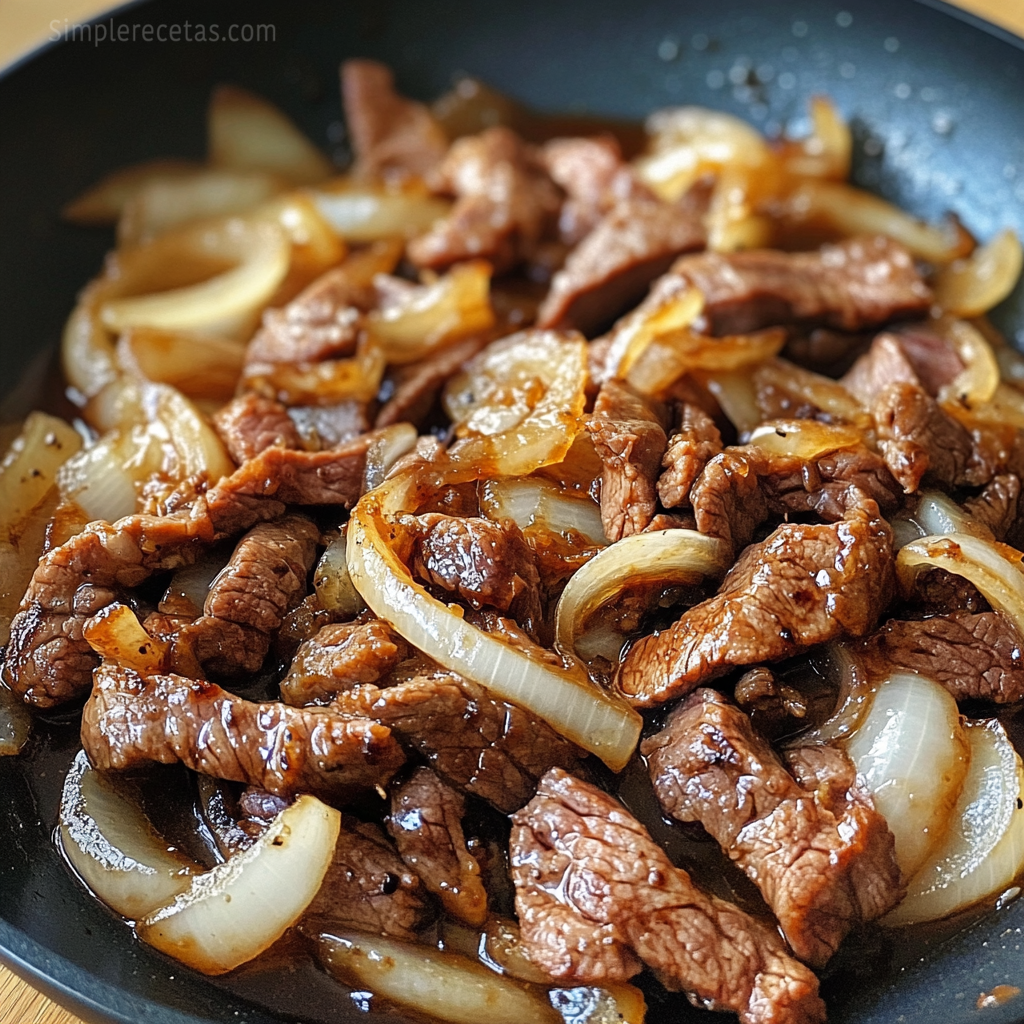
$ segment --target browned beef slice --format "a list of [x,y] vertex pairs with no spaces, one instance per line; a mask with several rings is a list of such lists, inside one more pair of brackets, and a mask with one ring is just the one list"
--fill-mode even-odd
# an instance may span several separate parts
[[374,177],[394,174],[425,175],[444,157],[448,143],[444,132],[425,105],[403,98],[395,92],[392,72],[386,65],[368,60],[350,60],[343,63],[341,69],[342,98],[348,130],[355,156],[355,171],[362,176]]
[[415,941],[417,931],[430,920],[430,907],[423,887],[415,872],[408,869],[379,826],[361,821],[346,815],[330,867],[321,887],[299,922],[299,930],[312,936],[338,929],[351,929]]
[[511,268],[531,253],[560,207],[559,191],[546,173],[531,160],[528,149],[510,128],[495,127],[475,136],[461,138],[454,142],[432,181],[438,190],[455,195],[458,200],[449,215],[425,234],[411,241],[406,252],[417,266],[439,269],[469,258],[487,258],[499,272]]
[[692,1001],[710,1008],[736,1012],[744,1024],[812,1024],[826,1019],[814,973],[790,956],[776,931],[728,902],[700,892],[683,869],[676,868],[639,822],[608,794],[555,768],[541,780],[536,797],[514,817],[510,848],[521,934],[532,961],[557,980],[588,984],[625,980],[639,968],[635,955],[652,968],[669,988],[685,990]]
[[1021,486],[1019,477],[1014,473],[997,475],[985,485],[980,494],[964,502],[964,509],[975,521],[988,528],[996,539],[1009,542],[1019,547],[1019,531]]
[[170,674],[147,677],[105,662],[94,672],[94,687],[82,717],[82,744],[96,768],[122,770],[150,762],[181,763],[198,772],[259,787],[275,795],[288,796],[304,791],[334,799],[350,797],[354,792],[386,783],[406,758],[389,729],[365,718],[351,717],[320,708],[297,709],[275,702],[261,704],[245,701],[212,684]]
[[235,462],[240,465],[270,447],[302,448],[301,438],[286,409],[277,401],[250,394],[236,398],[217,412],[213,418],[213,424]]
[[908,493],[913,493],[924,480],[946,487],[958,486],[968,483],[983,483],[971,469],[973,446],[971,434],[959,423],[945,412],[920,386],[910,383],[893,383],[879,393],[872,410],[879,439],[879,447],[893,475]]
[[926,567],[917,573],[913,581],[913,592],[909,596],[913,602],[913,618],[926,618],[936,615],[943,615],[958,611],[965,611],[974,614],[992,610],[990,604],[971,582],[964,577],[937,567]]
[[680,427],[670,440],[662,461],[663,471],[658,479],[657,490],[662,504],[667,508],[689,506],[690,490],[709,460],[722,451],[721,435],[711,418],[699,407],[690,403],[683,403]]
[[940,683],[957,699],[983,699],[1001,703],[1014,702],[1024,698],[1024,643],[1010,620],[999,611],[988,611],[978,614],[959,611],[918,621],[891,620],[856,648],[871,675],[881,679],[896,671],[916,673]]
[[412,534],[412,549],[408,562],[414,573],[427,582],[459,596],[476,609],[486,606],[509,612],[527,627],[540,618],[539,576],[535,556],[518,526],[511,520],[496,522],[483,518],[450,516],[437,513],[423,515],[402,517],[401,523]]
[[465,812],[465,798],[428,768],[419,767],[407,779],[392,789],[388,829],[403,860],[439,899],[447,912],[473,926],[481,926],[487,917],[487,895],[482,882],[480,866],[467,848],[461,822]]
[[871,407],[881,392],[892,383],[919,384],[932,398],[963,369],[963,363],[948,342],[919,327],[909,327],[896,333],[884,332],[876,337],[867,353],[861,356],[840,382],[867,407]]
[[796,957],[814,966],[824,966],[853,925],[878,918],[903,897],[893,836],[867,793],[855,788],[844,814],[838,815],[820,804],[815,792],[802,789],[742,711],[712,689],[696,690],[668,719],[664,728],[641,744],[655,789],[664,812],[683,822],[699,822],[758,887],[775,914]]
[[645,707],[681,696],[735,667],[782,659],[812,645],[847,636],[862,636],[870,630],[891,598],[894,584],[894,565],[890,528],[871,501],[867,500],[841,521],[830,525],[782,524],[763,542],[747,546],[724,580],[716,596],[689,609],[670,629],[637,640],[623,661],[617,681],[619,689],[633,703]]
[[[769,326],[793,323],[820,323],[850,331],[884,323],[892,318],[926,314],[932,295],[917,272],[910,254],[898,243],[881,235],[851,239],[808,253],[786,253],[774,250],[743,251],[729,254],[709,253],[685,256],[676,262],[667,276],[682,279],[700,291],[705,299],[704,317],[708,333],[715,335],[746,333]],[[651,300],[658,298],[656,285]]]
[[900,504],[900,489],[882,459],[864,446],[840,450],[813,461],[771,453],[754,445],[728,448],[707,463],[689,494],[699,532],[728,540],[736,550],[749,543],[757,527],[771,515],[804,512],[812,512],[830,521],[838,520],[865,501],[875,502],[885,513],[893,512]]
[[604,531],[610,542],[643,531],[653,517],[657,505],[656,482],[667,443],[661,408],[657,404],[635,392],[624,383],[613,380],[603,385],[595,402],[593,415],[587,427],[603,466],[601,482],[601,512]]
[[338,694],[359,684],[376,683],[392,669],[406,654],[408,649],[403,640],[382,620],[374,619],[366,622],[352,622],[326,625],[310,639],[301,644],[288,672],[280,685],[282,700],[296,707],[328,702]]
[[368,685],[338,696],[335,706],[340,710],[372,718],[388,726],[402,742],[422,755],[440,775],[459,788],[488,801],[499,810],[508,813],[522,806],[533,794],[538,778],[553,764],[572,770],[580,764],[580,753],[574,745],[554,732],[548,725],[517,706],[489,695],[485,689],[444,670],[421,672],[383,690]]
[[652,281],[664,273],[678,255],[702,248],[707,240],[700,213],[684,205],[670,205],[651,197],[638,197],[619,202],[569,255],[563,268],[555,274],[548,294],[538,313],[537,325],[544,328],[577,329],[590,336],[637,303],[643,297]]

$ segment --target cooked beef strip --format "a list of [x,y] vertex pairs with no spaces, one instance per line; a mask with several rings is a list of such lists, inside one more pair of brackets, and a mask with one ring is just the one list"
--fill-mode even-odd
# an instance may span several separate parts
[[964,509],[975,521],[989,529],[997,540],[1008,542],[1020,548],[1020,505],[1021,489],[1020,478],[1014,473],[995,475],[985,486],[980,494],[964,502]]
[[456,139],[430,181],[437,190],[457,196],[455,206],[446,218],[407,245],[408,256],[416,266],[440,269],[459,261],[474,258],[487,258],[498,272],[509,269],[528,256],[558,212],[560,201],[558,189],[543,170],[533,161],[526,145],[507,127],[493,127],[478,135]]
[[83,621],[116,599],[118,589],[135,587],[156,573],[192,564],[210,545],[283,514],[286,504],[352,506],[361,494],[369,435],[335,450],[312,453],[272,447],[247,462],[188,507],[165,516],[133,515],[112,524],[96,522],[41,558],[13,623],[3,671],[5,682],[29,703],[48,708],[88,692],[97,659],[82,634]]
[[411,870],[417,873],[428,890],[437,896],[448,913],[472,926],[481,926],[487,918],[487,895],[481,877],[480,865],[467,849],[461,822],[465,814],[465,798],[428,768],[419,767],[402,783],[392,787],[390,810],[387,826],[402,858]]
[[323,607],[315,590],[305,598],[285,616],[281,626],[274,640],[274,651],[283,662],[290,662],[300,645],[304,642],[311,639],[324,627],[345,617]]
[[407,644],[383,620],[374,620],[326,625],[310,639],[301,644],[280,687],[282,699],[293,707],[327,703],[340,693],[360,684],[379,682],[408,652]]
[[298,923],[299,930],[312,937],[333,931],[353,929],[373,934],[384,934],[411,941],[417,941],[416,932],[430,920],[431,912],[427,896],[416,873],[408,869],[380,827],[345,815],[332,861],[322,886]]
[[685,402],[682,406],[680,427],[670,439],[662,461],[663,470],[657,482],[657,491],[662,504],[667,508],[689,506],[691,488],[704,469],[708,461],[722,451],[721,435],[711,418],[698,406]]
[[837,450],[813,461],[770,453],[755,445],[729,448],[708,462],[689,493],[698,530],[703,533],[729,541],[736,550],[749,543],[757,527],[771,515],[812,512],[829,521],[837,521],[864,501],[875,503],[888,514],[900,505],[900,488],[879,456],[863,446]]
[[232,458],[239,465],[256,456],[266,449],[273,446],[296,449],[302,448],[302,440],[285,407],[276,401],[255,395],[249,394],[234,399],[213,415],[213,424]]
[[676,698],[736,667],[782,659],[812,645],[847,636],[861,636],[869,632],[893,595],[894,563],[889,526],[868,498],[841,521],[830,525],[783,523],[765,541],[747,546],[725,578],[716,596],[689,609],[671,628],[638,640],[623,660],[616,683],[621,692],[635,705],[652,706]]
[[306,791],[330,799],[345,799],[362,790],[385,784],[404,762],[405,756],[389,729],[376,722],[319,708],[297,709],[277,702],[255,703],[238,698],[213,684],[170,674],[147,677],[106,662],[95,670],[92,694],[85,706],[82,719],[82,744],[95,768],[121,770],[152,762],[181,763],[198,772],[259,787],[279,797]]
[[903,897],[894,839],[884,818],[875,810],[869,794],[853,785],[845,812],[839,816],[820,803],[814,791],[801,788],[766,741],[756,733],[746,714],[715,691],[703,688],[692,693],[669,717],[663,729],[641,744],[657,797],[665,813],[683,822],[699,822],[756,885],[775,914],[795,956],[817,968],[827,963],[853,925],[878,918]]
[[533,793],[538,779],[552,764],[575,770],[580,765],[580,751],[546,724],[518,706],[489,695],[485,689],[443,669],[425,670],[414,663],[414,673],[382,690],[369,684],[340,695],[333,706],[340,711],[371,718],[389,727],[400,741],[423,756],[434,770],[458,788],[485,800],[506,814],[522,806]]
[[403,98],[395,92],[392,72],[386,65],[368,60],[347,60],[341,66],[342,99],[348,131],[355,157],[354,171],[359,175],[368,178],[427,174],[443,158],[449,144],[443,130],[425,105]]
[[569,255],[563,268],[555,274],[549,292],[538,312],[537,325],[542,328],[577,329],[590,336],[637,303],[654,280],[667,271],[677,256],[703,248],[707,238],[700,211],[683,204],[666,204],[651,195],[621,200]]
[[510,842],[511,864],[522,938],[531,960],[555,979],[576,984],[601,984],[625,980],[639,969],[637,956],[655,971],[668,988],[684,990],[692,1002],[705,1007],[736,1012],[744,1024],[812,1024],[826,1019],[814,973],[791,957],[776,931],[728,902],[700,892],[683,869],[675,867],[642,826],[612,796],[556,768],[546,773],[533,800],[514,816]]
[[973,584],[964,577],[937,567],[925,567],[914,577],[913,592],[908,596],[913,605],[907,617],[920,618],[949,614],[955,611],[965,611],[973,614],[992,610],[989,603]]
[[869,674],[876,678],[884,678],[895,672],[912,672],[938,682],[958,700],[981,699],[1001,703],[1015,702],[1024,698],[1024,643],[1010,620],[999,611],[990,611],[974,614],[963,610],[916,621],[891,620],[851,650],[862,659]]
[[664,411],[659,404],[638,394],[622,382],[612,380],[603,385],[596,399],[593,413],[587,428],[603,465],[601,481],[601,514],[605,535],[612,542],[642,531],[654,516],[657,503],[656,482],[667,443],[664,421]]
[[872,406],[880,393],[888,386],[898,383],[919,384],[919,378],[903,349],[898,336],[890,332],[883,332],[874,339],[867,353],[860,357],[839,382],[867,408]]
[[893,318],[926,314],[932,294],[920,277],[906,248],[882,235],[850,239],[809,253],[789,253],[773,250],[754,250],[723,254],[710,252],[681,257],[661,282],[654,285],[649,302],[658,303],[662,290],[678,287],[678,278],[699,290],[705,297],[703,318],[707,333],[714,335],[743,334],[774,325],[797,323],[819,323],[850,331],[884,323]]
[[735,700],[752,718],[757,727],[768,726],[769,736],[775,735],[780,728],[794,728],[793,719],[805,719],[808,709],[808,700],[798,689],[780,682],[770,670],[762,665],[743,674],[736,683],[734,690]]

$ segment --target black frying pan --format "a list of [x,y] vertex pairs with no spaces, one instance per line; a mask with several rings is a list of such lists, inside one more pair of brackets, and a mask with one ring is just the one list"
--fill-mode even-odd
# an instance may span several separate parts
[[[121,12],[117,24],[273,24],[275,42],[143,43],[67,43],[54,45],[0,80],[0,347],[4,355],[5,419],[30,409],[76,291],[96,272],[110,237],[61,225],[58,208],[104,171],[154,155],[202,156],[204,107],[213,84],[228,80],[254,89],[281,104],[328,150],[339,140],[338,62],[346,56],[374,56],[395,67],[402,90],[427,99],[446,89],[456,71],[466,71],[535,106],[558,111],[586,110],[638,119],[657,106],[691,102],[730,110],[771,131],[802,118],[811,93],[829,93],[856,125],[856,180],[926,217],[953,209],[983,239],[1007,224],[1024,232],[1024,43],[944,4],[893,0],[630,0],[315,0],[283,6],[267,0],[156,0]],[[69,717],[40,728],[27,756],[0,759],[0,956],[21,974],[87,1019],[152,1024],[263,1024],[300,1018],[321,1023],[366,1020],[362,1012],[315,970],[247,971],[209,982],[135,942],[129,930],[77,886],[51,842],[64,770],[77,744],[77,723]],[[1000,1023],[1024,1019],[1024,997],[978,1012],[976,998],[1000,983],[1024,987],[1024,899],[950,936],[948,927],[911,955],[897,936],[866,941],[824,983],[833,1022]],[[651,1006],[650,1024],[712,1020],[679,998]],[[995,318],[1011,337],[1024,332],[1024,293],[1020,289]],[[27,370],[34,381],[15,389]]]

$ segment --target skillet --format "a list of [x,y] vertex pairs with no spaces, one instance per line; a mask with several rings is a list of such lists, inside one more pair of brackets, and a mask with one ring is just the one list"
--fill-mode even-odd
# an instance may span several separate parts
[[[22,415],[35,405],[73,295],[96,271],[111,239],[107,233],[71,229],[56,218],[60,206],[107,170],[152,156],[202,156],[204,107],[213,84],[231,80],[279,102],[326,150],[342,148],[336,65],[346,56],[372,56],[395,67],[401,91],[426,99],[442,92],[457,72],[467,72],[536,107],[557,111],[586,111],[637,119],[658,106],[694,102],[739,114],[770,133],[800,126],[810,94],[827,92],[854,122],[855,180],[927,218],[954,208],[977,237],[986,238],[1005,225],[1024,233],[1024,114],[1017,98],[1024,83],[1024,41],[933,0],[719,0],[702,6],[688,0],[305,0],[283,6],[268,0],[155,0],[119,10],[117,24],[274,25],[272,43],[56,43],[9,70],[0,82],[0,331],[2,419]],[[128,929],[80,889],[51,843],[64,771],[77,745],[77,719],[57,716],[40,725],[26,755],[0,759],[0,956],[10,967],[87,1020],[131,1024],[273,1024],[298,1018],[323,1024],[367,1020],[360,1007],[313,968],[245,971],[211,982],[135,942]],[[1023,898],[970,923],[939,929],[909,949],[895,936],[870,935],[823,983],[832,1021],[853,1024],[957,1024],[976,1019],[978,995],[1004,984],[1024,989],[1024,905]],[[677,997],[650,1005],[650,1024],[713,1020]],[[1024,343],[1024,289],[1019,288],[994,316],[1010,337]],[[986,1024],[1024,1020],[1023,996],[980,1013]]]

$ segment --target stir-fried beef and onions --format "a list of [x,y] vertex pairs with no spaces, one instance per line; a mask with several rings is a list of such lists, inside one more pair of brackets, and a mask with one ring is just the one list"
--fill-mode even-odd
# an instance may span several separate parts
[[[750,1024],[813,1024],[826,1018],[817,978],[853,930],[912,926],[992,904],[1024,871],[1024,775],[1011,712],[1024,696],[1024,363],[986,318],[1021,273],[1022,245],[1009,230],[979,246],[955,220],[929,225],[848,183],[852,135],[831,102],[813,100],[810,136],[769,140],[730,116],[685,106],[652,114],[643,143],[624,125],[573,131],[467,79],[431,107],[400,96],[386,67],[355,60],[342,67],[342,95],[355,162],[340,175],[284,115],[259,98],[228,88],[212,97],[206,164],[158,161],[110,175],[65,210],[72,222],[117,225],[117,245],[70,315],[61,352],[76,424],[42,411],[3,432],[0,753],[31,752],[34,711],[81,705],[81,748],[67,777],[57,836],[71,869],[149,945],[208,975],[235,970],[279,941],[367,999],[437,1019],[640,1024],[657,984]],[[145,789],[160,772],[162,801],[190,811],[154,817]],[[685,854],[695,830],[707,834],[699,872]]]

